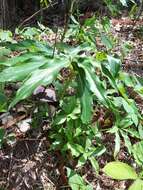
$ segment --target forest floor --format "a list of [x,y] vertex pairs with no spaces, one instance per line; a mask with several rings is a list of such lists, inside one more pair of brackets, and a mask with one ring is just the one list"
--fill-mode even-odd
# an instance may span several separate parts
[[[62,158],[59,154],[48,151],[50,146],[46,133],[48,127],[46,122],[42,128],[30,129],[27,121],[30,121],[30,111],[31,107],[28,105],[24,105],[21,103],[16,106],[15,111],[6,113],[0,115],[0,121],[1,125],[5,127],[8,135],[14,133],[16,136],[16,140],[5,144],[0,151],[0,190],[37,190],[41,189],[48,190],[52,190],[57,189],[66,190],[71,189],[63,184],[62,183],[60,171],[60,165],[62,161]],[[119,45],[114,51],[119,54],[122,42],[128,41],[133,47],[133,48],[124,61],[123,66],[126,71],[135,73],[137,75],[143,75],[143,20],[136,21],[136,23],[127,19],[121,19],[117,20],[113,19],[112,22],[112,32],[119,40]],[[118,181],[112,180],[106,176],[101,171],[97,178],[95,171],[91,168],[90,164],[87,163],[82,170],[82,175],[88,183],[92,184],[95,190],[123,190],[127,189],[131,183],[130,181]],[[104,134],[102,139],[107,149],[107,153],[99,158],[99,164],[102,169],[106,162],[113,160],[114,138],[111,134]],[[126,148],[124,147],[124,143],[122,143],[122,147],[118,156],[119,160],[133,165],[133,159],[127,152]],[[10,87],[7,87],[7,93],[13,93],[10,91],[14,90]],[[141,102],[139,106],[142,107],[142,103]]]

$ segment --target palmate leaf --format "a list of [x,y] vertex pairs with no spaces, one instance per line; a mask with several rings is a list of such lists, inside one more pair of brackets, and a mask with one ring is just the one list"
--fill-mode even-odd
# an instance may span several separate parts
[[17,102],[26,98],[31,95],[34,90],[40,85],[47,85],[51,83],[55,78],[60,70],[64,67],[67,67],[69,65],[69,61],[64,59],[53,59],[52,63],[47,64],[47,67],[44,69],[39,69],[31,73],[31,76],[26,79],[21,87],[17,92],[16,97],[10,105],[10,107],[14,106]]
[[[24,79],[29,74],[33,71],[34,71],[42,66],[46,66],[44,68],[50,64],[54,64],[54,60],[55,62],[56,60],[49,57],[47,57],[43,55],[35,55],[30,53],[31,58],[30,59],[29,54],[20,56],[16,58],[16,57],[12,59],[5,62],[3,63],[8,64],[10,64],[11,61],[12,67],[5,68],[0,74],[0,82],[20,81]],[[14,65],[15,64],[17,65]]]
[[16,56],[11,58],[5,59],[0,61],[0,65],[9,66],[9,68],[5,68],[0,74],[0,82],[20,81],[24,79],[29,74],[45,64],[46,63],[52,62],[53,60],[49,58],[52,54],[53,52],[52,48],[47,45],[43,43],[38,41],[38,42],[31,40],[25,40],[14,44],[6,43],[3,44],[5,47],[13,51],[18,51],[24,50],[24,53],[26,50],[26,53],[19,55],[21,56]]
[[29,52],[44,52],[48,55],[52,55],[53,51],[53,49],[45,43],[38,41],[36,41],[28,39],[26,40],[24,40],[17,43],[0,43],[0,45],[5,47],[13,51],[25,51],[27,50]]
[[1,41],[0,45],[9,49],[13,51],[22,51],[28,49],[28,47],[31,47],[31,44],[35,41],[29,40],[23,40],[25,41],[21,41],[17,43],[14,43],[4,42],[2,43]]
[[20,81],[22,80],[29,74],[33,71],[34,71],[43,65],[47,62],[47,61],[48,60],[43,57],[40,61],[40,59],[35,62],[33,61],[26,63],[16,66],[7,68],[0,73],[0,82],[4,82],[9,81],[7,82],[14,81]]
[[90,63],[86,62],[82,62],[84,63],[78,63],[78,66],[84,69],[86,80],[88,84],[90,91],[95,94],[96,98],[97,97],[100,102],[104,104],[104,106],[108,107],[109,105],[108,97],[106,95],[106,91],[101,81],[98,77],[98,76],[95,75],[93,68],[92,68]]
[[9,66],[15,66],[15,65],[23,63],[29,61],[33,61],[31,60],[36,61],[38,61],[38,59],[42,59],[43,57],[44,56],[39,53],[35,54],[37,53],[33,53],[29,52],[27,53],[25,53],[19,56],[11,57],[13,58],[8,58],[8,59],[4,61],[0,60],[0,65],[3,65],[11,67]]

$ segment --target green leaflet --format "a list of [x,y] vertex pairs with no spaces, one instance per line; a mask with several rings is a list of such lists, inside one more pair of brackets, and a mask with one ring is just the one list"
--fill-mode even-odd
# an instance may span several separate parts
[[106,96],[106,92],[100,80],[95,74],[93,71],[93,67],[92,69],[90,64],[85,62],[85,63],[82,64],[78,63],[79,67],[82,67],[83,68],[85,72],[85,76],[88,83],[89,87],[92,93],[93,92],[95,94],[99,101],[103,103],[104,105],[108,107],[109,104],[108,99]]
[[72,155],[76,157],[77,157],[84,153],[84,149],[81,145],[77,144],[67,143],[66,147],[67,145],[67,149],[71,150]]
[[141,141],[139,142],[134,144],[133,147],[132,151],[133,153],[134,158],[138,165],[143,166],[143,141]]
[[115,162],[111,162],[106,165],[103,169],[103,170],[105,173],[105,174],[114,179],[122,180],[129,179],[137,179],[138,177],[135,171],[132,167],[125,163],[117,161],[113,161]]
[[103,64],[101,65],[103,74],[107,77],[110,82],[110,83],[113,88],[117,89],[117,85],[115,79],[110,71],[106,66],[106,65]]
[[89,123],[91,119],[92,115],[92,104],[93,100],[92,99],[92,95],[88,87],[87,88],[87,83],[85,79],[85,75],[83,70],[82,69],[78,69],[78,88],[79,96],[81,104],[81,118],[83,123]]
[[35,53],[38,52],[42,52],[47,54],[45,55],[52,55],[52,51],[53,51],[51,47],[46,44],[48,43],[45,43],[45,44],[39,41],[36,41],[28,39],[26,40],[24,40],[17,43],[1,43],[1,45],[7,47],[7,48],[12,50],[13,51],[20,51],[35,52]]
[[138,111],[138,109],[134,101],[135,100],[128,99],[128,101],[126,101],[126,100],[122,98],[121,100],[124,108],[125,110],[129,115],[132,119],[132,120],[136,126],[138,125],[140,114]]
[[109,37],[107,35],[101,34],[101,39],[102,43],[106,46],[107,49],[112,49],[113,48],[113,44]]
[[143,190],[143,180],[137,179],[129,188],[128,190]]
[[67,175],[69,180],[68,181],[70,186],[72,190],[93,190],[93,189],[90,185],[86,185],[85,181],[82,179],[82,177],[69,168],[67,168]]
[[115,58],[111,56],[107,55],[107,59],[109,64],[110,71],[112,74],[115,79],[118,75],[121,67],[121,63],[120,59]]
[[4,61],[1,61],[0,59],[0,65],[10,66],[21,65],[21,63],[25,63],[24,62],[26,63],[28,61],[37,62],[45,58],[44,57],[44,56],[39,54],[28,52],[29,53],[25,53],[19,56],[16,56],[8,59]]
[[39,69],[35,71],[32,72],[30,77],[24,81],[23,85],[21,87],[17,92],[16,97],[10,105],[10,107],[14,106],[17,102],[21,100],[26,98],[31,95],[34,90],[40,85],[46,85],[51,83],[55,78],[60,70],[64,67],[68,66],[69,64],[69,62],[65,60],[57,60],[56,58],[55,63],[47,65],[47,68],[45,69]]
[[99,172],[100,168],[98,163],[94,156],[92,156],[88,159],[90,160],[91,164],[94,169],[97,175]]
[[20,65],[12,67],[7,68],[0,73],[0,82],[5,82],[9,81],[7,82],[14,81],[20,81],[22,80],[29,74],[33,71],[34,71],[46,63],[47,61],[46,59],[42,59],[36,62],[30,62]]
[[129,137],[128,134],[122,131],[120,131],[125,143],[125,145],[127,148],[129,153],[131,154],[132,150],[132,145]]

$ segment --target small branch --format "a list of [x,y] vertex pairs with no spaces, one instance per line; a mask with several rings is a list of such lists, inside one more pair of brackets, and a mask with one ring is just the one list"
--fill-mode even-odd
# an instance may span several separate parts
[[41,11],[44,11],[48,9],[49,7],[54,6],[59,3],[55,3],[51,5],[50,3],[50,5],[43,8],[42,8],[33,14],[29,17],[24,20],[18,27],[19,28],[21,28],[23,25],[34,17],[38,15]]

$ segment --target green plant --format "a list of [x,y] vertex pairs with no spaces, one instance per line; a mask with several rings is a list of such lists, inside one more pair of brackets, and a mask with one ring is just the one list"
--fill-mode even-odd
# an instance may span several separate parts
[[[137,164],[141,167],[143,167],[143,161],[142,163],[143,153],[143,141],[142,141],[135,143],[133,146],[133,151],[132,149],[133,155]],[[142,128],[140,128],[140,133],[142,133]]]
[[93,190],[93,189],[90,185],[86,185],[86,184],[83,179],[82,179],[80,175],[79,175],[69,168],[67,168],[67,175],[69,179],[69,184],[72,190]]
[[6,31],[0,30],[0,42],[12,42],[13,41],[13,37],[12,32],[8,31]]
[[[65,35],[64,42],[57,43],[56,46],[51,43],[48,44],[39,38],[41,31],[45,33],[49,31],[41,26],[41,30],[33,28],[23,29],[22,40],[18,42],[10,42],[12,43],[3,42],[0,44],[3,50],[2,58],[0,62],[1,67],[0,78],[0,83],[19,82],[20,86],[9,106],[9,110],[20,101],[30,98],[36,88],[42,85],[46,87],[52,84],[53,88],[55,89],[58,100],[58,106],[56,106],[54,114],[47,114],[47,109],[42,109],[43,115],[48,115],[50,122],[50,128],[47,135],[51,143],[51,150],[62,153],[63,162],[66,167],[75,169],[80,169],[86,162],[90,162],[98,175],[99,169],[97,158],[106,152],[106,147],[102,142],[102,134],[105,132],[114,134],[115,138],[115,144],[114,157],[117,157],[120,147],[120,140],[122,137],[128,150],[132,154],[132,145],[129,137],[135,137],[142,140],[141,132],[142,124],[142,116],[133,98],[130,96],[129,89],[135,92],[142,97],[143,93],[142,86],[143,82],[141,78],[129,74],[122,71],[120,58],[111,54],[112,49],[116,44],[109,31],[110,23],[107,18],[102,20],[102,24],[94,17],[87,20],[82,26],[72,17],[74,23]],[[68,169],[69,183],[74,190],[78,188],[71,185],[72,177],[78,176]],[[100,46],[98,50],[97,36],[104,46],[104,48],[101,52]],[[83,189],[87,189],[87,185],[83,182],[81,177],[78,177],[83,185]],[[7,54],[16,52],[18,52],[18,56],[7,56]],[[67,39],[76,40],[76,43],[70,44]],[[95,112],[100,113],[95,118],[93,116]],[[104,121],[101,122],[101,115]],[[104,110],[104,114],[99,111]],[[38,117],[42,117],[41,112]],[[137,180],[134,185],[138,184]],[[47,108],[50,105],[46,104]],[[2,138],[3,140],[3,131]]]
[[139,173],[139,176],[134,169],[134,168],[125,163],[117,161],[113,161],[115,162],[111,162],[106,165],[103,169],[103,170],[105,173],[105,174],[114,179],[121,180],[125,180],[130,179],[135,180],[133,184],[129,187],[129,190],[142,190],[143,188],[143,182],[142,177]]

